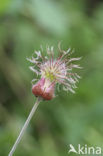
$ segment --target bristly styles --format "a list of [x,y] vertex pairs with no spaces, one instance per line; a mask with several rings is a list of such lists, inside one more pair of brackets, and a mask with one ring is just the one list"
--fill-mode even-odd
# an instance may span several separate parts
[[60,43],[58,46],[59,52],[57,57],[54,56],[54,52],[55,54],[53,47],[49,48],[50,47],[47,47],[46,52],[46,56],[44,56],[43,52],[39,51],[35,51],[34,54],[37,57],[33,56],[32,57],[31,59],[27,58],[27,60],[34,64],[32,65],[34,66],[30,66],[30,69],[37,75],[38,79],[34,79],[31,81],[37,81],[32,87],[32,91],[34,95],[38,97],[39,96],[46,100],[51,100],[54,96],[55,98],[55,89],[57,85],[61,85],[63,86],[63,90],[68,91],[72,91],[70,92],[75,93],[74,89],[76,88],[76,84],[78,81],[78,80],[80,77],[77,73],[73,72],[73,68],[82,68],[78,65],[73,63],[75,61],[77,61],[81,59],[81,57],[75,58],[71,58],[71,56],[72,52],[70,48],[66,51],[65,50],[61,50],[60,45]]

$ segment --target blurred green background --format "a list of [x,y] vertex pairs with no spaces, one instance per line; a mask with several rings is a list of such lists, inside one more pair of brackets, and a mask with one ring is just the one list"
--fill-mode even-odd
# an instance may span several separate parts
[[35,97],[32,95],[31,88],[31,81],[36,75],[28,69],[30,63],[26,61],[26,57],[30,57],[35,50],[39,50],[41,44],[45,50],[46,45],[54,46],[55,51],[57,51],[57,45],[59,41],[62,41],[62,48],[66,50],[70,47],[74,48],[75,52],[73,55],[78,57],[83,56],[82,60],[78,63],[84,68],[78,71],[82,78],[76,90],[76,94],[66,93],[63,91],[59,92],[56,98],[48,102],[45,101],[41,103],[27,130],[15,152],[14,156],[64,156],[68,156],[69,144],[73,144],[76,148],[78,144],[92,146],[99,146],[103,148],[103,1],[101,0],[0,0],[0,156],[7,156],[25,121],[35,101]]

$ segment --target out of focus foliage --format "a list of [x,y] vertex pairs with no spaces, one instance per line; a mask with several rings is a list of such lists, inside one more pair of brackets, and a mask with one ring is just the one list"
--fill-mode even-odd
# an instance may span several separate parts
[[49,102],[45,101],[41,103],[26,132],[14,155],[17,156],[68,156],[68,148],[69,144],[73,144],[76,148],[78,144],[85,145],[98,146],[103,147],[103,1],[97,0],[1,0],[0,3],[0,156],[7,156],[13,144],[19,133],[21,128],[27,117],[35,101],[35,97],[31,94],[31,85],[30,81],[36,76],[28,69],[29,63],[26,61],[26,57],[30,57],[34,50],[39,50],[41,44],[45,50],[46,45],[54,45],[55,53],[57,50],[57,45],[59,41],[62,41],[62,48],[67,49],[72,46],[75,50],[74,55],[78,57],[83,55],[83,57],[80,63],[83,68],[79,73],[82,77],[74,95],[61,91],[56,98]]

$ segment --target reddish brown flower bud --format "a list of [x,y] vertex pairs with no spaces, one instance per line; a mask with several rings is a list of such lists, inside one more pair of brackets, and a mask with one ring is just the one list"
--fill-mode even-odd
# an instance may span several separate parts
[[44,78],[41,78],[35,85],[34,84],[32,88],[32,92],[35,96],[39,96],[46,100],[51,100],[54,96],[54,91],[55,83],[51,83],[50,81]]

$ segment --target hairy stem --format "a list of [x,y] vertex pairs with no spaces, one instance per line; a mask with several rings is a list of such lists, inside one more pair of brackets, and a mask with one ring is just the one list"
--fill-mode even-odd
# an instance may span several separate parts
[[26,129],[27,128],[30,121],[33,116],[33,115],[35,112],[41,100],[39,99],[41,98],[37,98],[37,99],[33,107],[32,108],[32,109],[24,125],[21,130],[19,135],[14,144],[9,154],[8,155],[8,156],[12,156],[15,151],[17,147],[17,146],[21,140],[24,133]]

